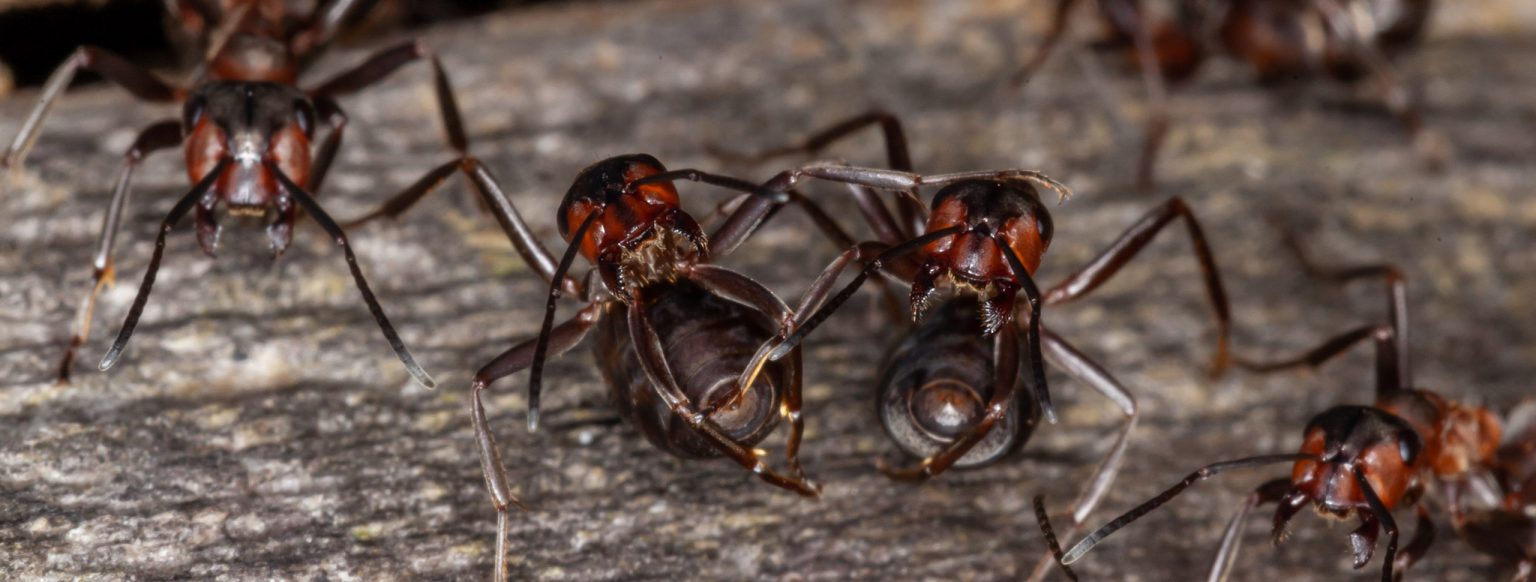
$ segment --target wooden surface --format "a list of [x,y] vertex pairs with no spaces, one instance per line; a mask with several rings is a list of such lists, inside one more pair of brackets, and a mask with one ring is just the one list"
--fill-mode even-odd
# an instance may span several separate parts
[[[1138,194],[1128,188],[1142,108],[1136,83],[1110,72],[1100,92],[1066,51],[1020,96],[999,88],[1043,20],[1025,1],[666,1],[518,9],[429,31],[458,87],[472,140],[545,240],[554,242],[553,209],[577,170],[606,155],[649,151],[674,168],[695,167],[765,179],[775,168],[737,166],[701,153],[707,140],[745,149],[778,145],[878,103],[906,119],[918,169],[931,172],[1010,167],[1039,168],[1077,189],[1077,198],[1054,210],[1057,235],[1040,280],[1054,283],[1168,194],[1185,195],[1204,221],[1234,301],[1239,351],[1287,354],[1349,325],[1384,318],[1376,288],[1341,291],[1304,277],[1278,244],[1273,216],[1302,228],[1322,255],[1341,261],[1390,259],[1410,273],[1417,377],[1424,386],[1503,407],[1529,391],[1536,372],[1536,203],[1534,35],[1521,0],[1493,2],[1484,14],[1442,10],[1444,26],[1404,68],[1427,94],[1429,122],[1456,145],[1456,163],[1442,175],[1422,172],[1392,120],[1336,86],[1267,96],[1232,66],[1216,66],[1176,96],[1160,194]],[[494,521],[474,451],[465,390],[471,370],[536,330],[543,289],[460,193],[432,200],[407,220],[353,231],[363,265],[406,340],[442,387],[428,392],[410,382],[358,300],[340,256],[313,227],[302,227],[288,256],[271,264],[260,229],[231,225],[218,261],[201,256],[187,226],[173,237],[156,292],[126,357],[108,374],[93,371],[143,275],[155,224],[187,186],[178,154],[159,154],[141,172],[119,249],[120,284],[105,294],[73,386],[51,384],[119,158],[135,131],[175,110],[132,103],[123,91],[97,86],[75,90],[59,105],[26,170],[3,181],[0,213],[0,578],[475,579],[489,573]],[[540,432],[524,430],[524,375],[498,383],[489,404],[517,490],[532,510],[514,516],[513,573],[521,578],[1015,578],[1043,549],[1027,502],[1038,491],[1062,508],[1111,441],[1119,413],[1103,399],[1053,374],[1061,424],[1041,428],[1020,453],[988,469],[950,473],[920,487],[888,481],[873,470],[873,459],[895,454],[873,414],[873,368],[894,331],[865,296],[809,342],[805,468],[827,488],[816,502],[771,489],[724,462],[684,463],[654,450],[613,416],[585,348],[551,363]],[[1213,333],[1187,242],[1173,229],[1093,298],[1046,313],[1051,325],[1109,368],[1137,394],[1142,413],[1120,481],[1092,522],[1101,523],[1208,461],[1295,449],[1305,420],[1330,404],[1369,400],[1369,358],[1357,354],[1313,375],[1203,377]],[[336,216],[356,216],[445,159],[424,66],[345,102],[354,122],[323,198]],[[1243,471],[1204,485],[1106,543],[1080,565],[1088,579],[1173,580],[1201,576],[1228,514],[1245,493],[1279,469]],[[1348,530],[1302,514],[1285,546],[1269,548],[1265,515],[1250,522],[1234,580],[1374,579],[1380,558],[1359,574],[1348,570]],[[837,250],[791,211],[725,261],[793,300]],[[1412,579],[1485,580],[1495,572],[1454,537],[1442,517],[1440,540]],[[36,93],[24,91],[0,103],[0,136],[12,136]],[[881,164],[876,138],[864,138],[831,152],[858,164]],[[686,205],[702,216],[721,197],[707,188],[682,185]],[[362,51],[333,53],[319,68],[331,72],[365,57]],[[854,216],[838,188],[813,189],[848,218]]]

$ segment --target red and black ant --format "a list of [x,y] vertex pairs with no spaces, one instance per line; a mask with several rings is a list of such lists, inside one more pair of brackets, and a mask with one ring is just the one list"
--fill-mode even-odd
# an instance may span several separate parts
[[[952,468],[974,468],[998,460],[1027,441],[1041,417],[1056,422],[1042,366],[1045,359],[1114,402],[1126,416],[1124,426],[1075,505],[1076,519],[1086,519],[1113,481],[1136,420],[1136,398],[1105,369],[1048,328],[1041,319],[1041,307],[1079,299],[1110,279],[1168,224],[1182,217],[1193,242],[1218,323],[1218,348],[1213,373],[1225,366],[1229,316],[1225,292],[1198,221],[1181,199],[1174,198],[1141,219],[1092,262],[1042,294],[1032,279],[1052,239],[1053,222],[1041,196],[1040,187],[1064,200],[1071,191],[1039,172],[1016,170],[968,172],[925,176],[913,173],[901,124],[890,114],[875,111],[832,126],[796,146],[772,150],[762,156],[799,152],[814,153],[859,129],[878,124],[883,129],[892,171],[815,162],[780,174],[764,185],[769,192],[782,191],[806,177],[849,184],[861,211],[880,240],[860,243],[840,255],[811,285],[792,319],[758,354],[751,371],[788,354],[856,292],[867,278],[885,273],[910,283],[909,309],[917,325],[899,340],[879,373],[877,407],[886,431],[903,452],[922,459],[916,465],[897,469],[880,462],[879,470],[897,480],[924,480]],[[828,300],[839,273],[856,260],[863,266],[851,282]],[[895,216],[869,188],[897,191]],[[938,186],[929,211],[917,200],[919,187]],[[940,286],[950,287],[952,295],[929,308]],[[1017,296],[1022,293],[1028,304],[1025,315],[1015,316]],[[1034,390],[1033,398],[1015,397],[1023,386]],[[1028,380],[1019,372],[1021,358],[1030,366]]]
[[[1275,463],[1293,463],[1292,476],[1268,481],[1257,488],[1229,522],[1209,576],[1213,581],[1224,577],[1238,550],[1243,519],[1255,506],[1277,502],[1272,539],[1277,544],[1284,540],[1287,522],[1309,502],[1320,516],[1331,519],[1358,518],[1362,524],[1350,534],[1354,568],[1364,567],[1372,557],[1381,530],[1389,535],[1381,580],[1391,582],[1426,553],[1436,532],[1424,506],[1417,504],[1427,484],[1434,484],[1454,500],[1462,482],[1492,461],[1500,430],[1496,418],[1486,409],[1449,400],[1433,392],[1413,387],[1407,349],[1406,281],[1400,269],[1390,265],[1374,265],[1337,269],[1320,268],[1301,254],[1308,271],[1340,282],[1377,277],[1387,280],[1390,325],[1365,326],[1340,334],[1298,357],[1267,363],[1235,358],[1240,367],[1262,374],[1303,366],[1317,367],[1368,339],[1376,345],[1376,399],[1372,406],[1344,405],[1333,407],[1313,417],[1304,430],[1299,453],[1266,455],[1216,463],[1200,468],[1176,485],[1094,531],[1063,554],[1051,530],[1042,497],[1035,497],[1036,513],[1051,549],[1068,575],[1074,577],[1067,566],[1079,560],[1106,537],[1167,502],[1197,482],[1228,470]],[[1398,553],[1399,528],[1391,513],[1395,507],[1417,507],[1418,527],[1412,540]]]
[[[482,393],[496,380],[530,368],[528,429],[538,428],[544,361],[573,349],[596,327],[593,352],[615,408],[658,448],[685,460],[726,456],[770,484],[810,497],[819,496],[819,486],[805,477],[797,457],[804,426],[801,416],[801,356],[797,348],[785,362],[774,362],[766,379],[737,391],[737,383],[756,352],[793,314],[785,303],[754,279],[710,263],[734,250],[788,201],[799,204],[835,243],[853,244],[824,211],[795,191],[766,193],[752,182],[690,169],[668,171],[654,156],[639,154],[610,157],[580,171],[557,210],[557,227],[569,246],[558,261],[539,241],[489,173],[465,148],[456,118],[447,124],[462,155],[355,222],[402,215],[457,168],[465,168],[473,186],[487,200],[518,253],[551,286],[539,336],[507,349],[475,373],[471,387],[472,415],[486,484],[498,517],[495,578],[506,579],[510,506],[523,507],[513,492],[482,403]],[[723,223],[710,237],[682,207],[673,181],[695,181],[743,193]],[[791,423],[785,452],[789,473],[770,468],[754,446],[771,433],[782,415]],[[577,297],[586,305],[564,323],[554,324],[557,300],[563,294]],[[578,253],[592,263],[599,282],[567,275]],[[445,91],[441,98],[451,105],[453,96]]]
[[[168,84],[145,70],[105,50],[83,45],[53,73],[42,91],[42,96],[2,158],[7,166],[20,166],[39,134],[44,118],[80,68],[96,71],[143,101],[182,104],[182,118],[158,121],[141,132],[126,153],[104,221],[94,263],[94,284],[80,305],[71,339],[59,368],[59,381],[68,381],[75,352],[88,337],[96,296],[115,279],[112,251],[135,170],[147,154],[180,145],[184,148],[189,179],[194,184],[163,220],[145,277],[120,333],[98,367],[105,371],[118,360],[138,321],[156,277],[169,231],[194,208],[198,241],[205,254],[214,257],[221,229],[214,213],[221,207],[232,217],[266,218],[268,238],[275,257],[287,250],[300,208],[314,219],[342,249],[357,287],[392,348],[416,381],[429,388],[435,384],[413,358],[369,288],[341,226],[324,211],[310,192],[318,191],[341,142],[347,119],[336,99],[375,84],[409,62],[426,58],[432,65],[440,98],[446,90],[446,77],[437,58],[418,40],[381,50],[361,64],[307,91],[296,87],[298,75],[327,43],[357,3],[353,0],[322,4],[297,30],[286,30],[284,3],[268,0],[226,1],[219,12],[226,18],[209,36],[209,56],[196,82],[187,87]],[[188,2],[177,2],[183,21],[203,23],[198,14],[213,15],[211,8]],[[313,158],[310,150],[318,122],[331,128]],[[459,114],[449,101],[442,104],[442,117],[454,125]]]
[[[1322,75],[1347,84],[1371,78],[1378,84],[1385,106],[1403,123],[1415,145],[1431,164],[1438,164],[1447,153],[1440,137],[1424,128],[1419,108],[1399,81],[1388,58],[1415,46],[1426,27],[1431,8],[1431,0],[1173,0],[1158,2],[1135,0],[1096,0],[1097,13],[1105,35],[1092,46],[1116,53],[1125,64],[1139,69],[1149,97],[1150,114],[1137,169],[1137,184],[1144,189],[1153,188],[1155,159],[1168,129],[1165,83],[1182,83],[1193,77],[1207,57],[1222,52],[1249,66],[1265,85]],[[1028,81],[1045,62],[1066,30],[1076,0],[1057,0],[1051,23],[1032,58],[1011,78],[1015,87]]]

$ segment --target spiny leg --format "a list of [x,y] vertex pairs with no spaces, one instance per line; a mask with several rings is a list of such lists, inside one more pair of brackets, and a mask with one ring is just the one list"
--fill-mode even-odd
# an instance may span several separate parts
[[[1106,495],[1117,475],[1137,420],[1137,405],[1133,394],[1103,367],[1063,339],[1048,329],[1041,329],[1045,356],[1051,364],[1104,396],[1118,407],[1126,418],[1115,441],[1071,506],[1071,520],[1065,531],[1067,536],[1073,535]],[[1038,562],[1029,580],[1042,580],[1053,560],[1053,556],[1047,555]]]
[[1291,481],[1287,478],[1278,478],[1262,484],[1249,495],[1236,513],[1229,519],[1216,555],[1213,559],[1207,579],[1208,582],[1221,582],[1225,580],[1241,546],[1243,523],[1252,510],[1263,505],[1279,501],[1291,488]]
[[716,424],[694,407],[676,381],[665,358],[664,349],[656,332],[645,315],[645,309],[636,307],[628,310],[628,325],[636,354],[648,378],[651,388],[670,410],[723,454],[767,483],[811,497],[819,495],[819,486],[801,476],[788,476],[779,473],[760,460],[757,452],[726,435]]
[[1015,387],[1019,382],[1019,354],[1018,335],[1014,326],[1004,326],[994,336],[994,383],[990,399],[982,417],[960,434],[944,449],[921,460],[917,465],[900,469],[888,467],[882,459],[878,464],[880,471],[891,478],[910,481],[923,480],[940,474],[961,458],[986,436],[1001,419],[1012,409]]
[[1197,218],[1181,197],[1173,197],[1148,213],[1130,227],[1097,257],[1045,293],[1044,301],[1048,305],[1066,303],[1084,297],[1114,276],[1126,264],[1134,258],[1166,226],[1179,217],[1184,219],[1216,319],[1218,343],[1211,367],[1212,376],[1218,375],[1228,366],[1231,319],[1228,299],[1212,252]]
[[284,174],[274,161],[267,160],[266,167],[278,180],[287,196],[291,197],[332,239],[343,251],[348,267],[367,306],[394,352],[414,379],[428,389],[435,387],[435,382],[417,363],[390,322],[366,281],[344,231],[323,209],[313,197]]
[[211,171],[188,192],[185,196],[176,203],[161,224],[156,240],[156,244],[139,290],[130,309],[128,315],[113,344],[99,365],[99,369],[104,371],[110,368],[121,355],[137,324],[154,283],[164,251],[166,236],[174,227],[203,197],[217,180],[229,163],[229,158],[221,158]]
[[93,261],[93,281],[91,289],[82,300],[77,310],[74,329],[58,369],[57,383],[64,384],[69,382],[73,361],[77,351],[88,338],[96,299],[103,289],[114,284],[115,270],[112,258],[116,237],[129,196],[132,175],[145,156],[156,151],[178,145],[181,141],[181,124],[175,120],[166,120],[151,125],[141,132],[125,154],[123,167],[120,171],[102,225],[96,252]]
[[162,81],[149,72],[113,53],[93,46],[81,46],[58,67],[45,83],[38,103],[28,115],[9,146],[0,157],[0,168],[20,167],[40,134],[43,121],[81,67],[96,72],[121,86],[138,99],[150,102],[174,102],[185,98],[185,91]]

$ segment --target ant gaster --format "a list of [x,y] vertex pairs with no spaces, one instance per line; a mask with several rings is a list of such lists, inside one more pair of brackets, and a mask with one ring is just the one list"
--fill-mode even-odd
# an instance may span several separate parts
[[[1322,268],[1309,261],[1292,236],[1287,239],[1309,272],[1341,282],[1364,278],[1385,279],[1391,325],[1371,325],[1347,331],[1296,358],[1264,363],[1237,358],[1239,366],[1261,374],[1303,366],[1317,367],[1366,340],[1374,342],[1376,354],[1376,398],[1372,406],[1342,405],[1326,410],[1308,421],[1299,453],[1267,455],[1217,463],[1202,467],[1168,490],[1097,529],[1063,554],[1050,528],[1042,497],[1035,497],[1036,512],[1049,544],[1064,568],[1080,559],[1104,538],[1165,503],[1195,483],[1228,470],[1274,463],[1293,463],[1291,476],[1262,483],[1229,522],[1209,578],[1222,579],[1236,557],[1244,518],[1254,507],[1271,502],[1279,504],[1273,518],[1273,542],[1283,541],[1289,520],[1309,502],[1320,516],[1333,519],[1358,518],[1361,524],[1350,536],[1355,568],[1364,567],[1371,559],[1381,530],[1388,535],[1381,580],[1392,582],[1427,552],[1436,531],[1423,505],[1417,505],[1427,482],[1438,486],[1453,499],[1468,474],[1492,461],[1500,431],[1496,418],[1485,409],[1452,401],[1429,391],[1412,387],[1410,360],[1406,357],[1407,335],[1406,281],[1400,269],[1390,265],[1370,265],[1338,269]],[[1399,506],[1416,506],[1419,522],[1414,536],[1398,554],[1399,529],[1391,511]]]
[[[181,119],[158,121],[141,132],[126,153],[104,221],[94,263],[94,285],[79,306],[72,336],[60,365],[59,381],[68,381],[75,352],[87,339],[96,297],[115,277],[112,253],[134,171],[146,155],[181,144],[192,189],[176,203],[161,224],[146,275],[120,332],[99,367],[105,371],[119,359],[138,321],[155,280],[169,231],[188,213],[195,211],[197,240],[205,253],[214,257],[221,229],[215,215],[221,207],[230,216],[265,218],[271,249],[277,257],[288,247],[299,208],[313,218],[341,248],[358,289],[394,351],[417,382],[429,388],[435,384],[409,353],[369,288],[341,226],[324,211],[310,192],[318,191],[339,146],[347,118],[335,99],[376,83],[409,62],[429,57],[441,96],[447,81],[438,61],[421,42],[412,41],[379,51],[365,62],[307,91],[295,86],[300,71],[333,36],[358,3],[352,0],[320,5],[302,26],[288,35],[283,3],[267,0],[224,2],[224,21],[209,36],[208,58],[191,88],[169,84],[123,58],[96,47],[82,46],[51,75],[42,92],[42,97],[3,156],[5,166],[19,167],[40,133],[43,120],[80,68],[96,71],[143,101],[182,104]],[[180,20],[202,26],[205,6],[178,1]],[[331,128],[313,158],[310,150],[319,122]],[[456,119],[457,111],[445,103],[441,112],[445,119]]]
[[[1223,52],[1252,68],[1261,82],[1267,85],[1320,75],[1348,84],[1372,78],[1386,107],[1401,120],[1418,149],[1432,165],[1440,162],[1448,153],[1439,135],[1424,129],[1419,109],[1400,82],[1388,58],[1415,45],[1421,37],[1431,10],[1431,0],[1096,0],[1095,8],[1105,34],[1093,47],[1115,53],[1125,64],[1139,69],[1149,97],[1149,118],[1137,170],[1137,182],[1144,190],[1153,187],[1155,160],[1168,128],[1165,84],[1189,81],[1208,57]],[[1032,57],[1010,80],[1015,87],[1031,79],[1053,51],[1065,31],[1077,0],[1056,0],[1052,21]]]

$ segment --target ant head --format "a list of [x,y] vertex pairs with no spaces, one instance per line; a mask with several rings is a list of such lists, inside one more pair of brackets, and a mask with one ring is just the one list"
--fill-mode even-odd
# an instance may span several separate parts
[[223,159],[231,160],[214,189],[235,213],[258,214],[272,202],[278,189],[277,181],[265,164],[271,160],[290,180],[301,184],[307,182],[310,165],[310,143],[315,127],[316,115],[314,107],[305,94],[289,85],[264,82],[217,81],[203,84],[185,101],[182,118],[187,166],[192,182],[200,181]]
[[[912,298],[913,315],[918,317],[940,278],[947,278],[959,288],[974,291],[983,301],[983,315],[989,335],[1009,319],[1014,297],[1021,285],[1020,277],[1031,276],[1040,264],[1052,238],[1053,226],[1050,215],[1033,184],[1023,180],[967,180],[945,187],[936,194],[926,229],[931,232],[952,228],[960,228],[956,234],[938,239],[925,246],[921,252],[922,267],[914,280]],[[1016,272],[1002,245],[1018,259],[1025,273]]]
[[[1287,496],[1291,501],[1311,500],[1319,514],[1328,517],[1342,518],[1356,512],[1371,512],[1370,504],[1354,473],[1359,470],[1383,506],[1389,510],[1401,501],[1416,481],[1418,469],[1424,465],[1423,443],[1419,435],[1407,421],[1377,408],[1361,406],[1338,406],[1319,414],[1309,422],[1300,452],[1315,458],[1297,461],[1293,468],[1291,493]],[[1277,518],[1277,527],[1284,524]]]
[[[649,183],[630,189],[630,184],[639,179],[667,171],[660,161],[648,154],[633,154],[613,157],[600,161],[580,171],[557,210],[557,226],[561,235],[567,242],[580,245],[582,255],[595,262],[601,255],[622,246],[633,246],[653,233],[656,222],[679,208],[679,197],[672,183]],[[578,227],[592,217],[593,213],[599,213],[580,240],[572,240]]]

